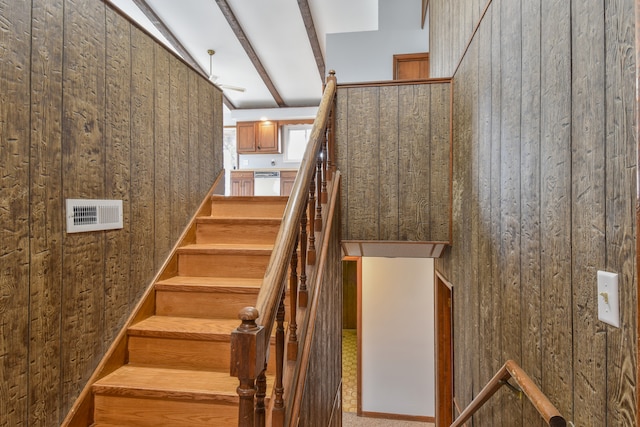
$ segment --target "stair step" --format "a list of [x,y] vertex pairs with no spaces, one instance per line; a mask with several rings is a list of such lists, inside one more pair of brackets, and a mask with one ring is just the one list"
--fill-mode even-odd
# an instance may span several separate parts
[[261,196],[257,197],[241,196],[224,196],[214,195],[212,198],[212,209],[211,216],[216,217],[245,217],[276,218],[281,219],[288,199],[286,196]]
[[93,389],[95,396],[95,423],[99,425],[104,423],[123,426],[127,425],[146,426],[199,426],[214,425],[218,426],[237,425],[238,399],[236,389],[239,381],[225,372],[186,370],[145,367],[126,365],[94,383]]
[[166,316],[213,318],[231,318],[236,319],[239,312],[242,308],[255,305],[258,293],[262,282],[262,278],[241,278],[177,276],[155,283],[156,299],[156,314]]
[[130,364],[123,366],[93,384],[93,393],[134,397],[157,398],[206,402],[217,402],[238,403],[237,391],[238,379],[230,376],[228,372],[175,369],[138,366]]
[[236,319],[219,319],[215,320],[161,316],[152,316],[128,328],[128,338],[129,362],[136,365],[189,369],[222,370],[228,373],[230,362],[230,335],[241,323]]
[[269,244],[273,245],[281,224],[281,218],[254,218],[240,217],[228,218],[200,217],[196,219],[196,242],[201,243],[213,242],[220,243],[250,243]]
[[157,316],[151,316],[131,326],[128,330],[128,335],[133,336],[160,337],[167,338],[199,340],[226,340],[228,343],[230,333],[240,325],[240,321],[236,319],[208,319],[179,317]]
[[274,245],[258,244],[244,244],[240,245],[208,243],[210,244],[193,244],[184,246],[178,249],[178,275],[185,276],[234,277],[241,278],[263,278],[272,251]]

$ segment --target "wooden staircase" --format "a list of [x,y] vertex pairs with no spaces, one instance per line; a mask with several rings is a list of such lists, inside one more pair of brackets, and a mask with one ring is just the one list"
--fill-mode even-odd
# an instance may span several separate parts
[[230,376],[230,334],[240,323],[237,316],[241,307],[254,306],[286,204],[287,197],[234,197],[212,196],[210,215],[196,218],[169,262],[140,307],[142,313],[134,317],[126,332],[125,364],[105,370],[108,374],[100,377],[91,387],[93,398],[93,422],[95,426],[238,426],[238,379]]

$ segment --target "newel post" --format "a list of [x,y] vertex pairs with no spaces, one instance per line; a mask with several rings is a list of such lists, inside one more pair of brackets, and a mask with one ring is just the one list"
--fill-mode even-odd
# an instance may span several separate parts
[[238,316],[242,323],[231,335],[231,358],[230,375],[239,378],[239,385],[237,389],[239,397],[239,412],[238,427],[254,427],[254,400],[256,392],[255,381],[264,369],[265,363],[264,328],[255,324],[259,314],[257,309],[253,307],[245,307],[240,312]]

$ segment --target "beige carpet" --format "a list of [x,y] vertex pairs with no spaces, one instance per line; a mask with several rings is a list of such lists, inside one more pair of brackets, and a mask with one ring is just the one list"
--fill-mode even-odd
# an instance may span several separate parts
[[342,426],[345,427],[434,427],[434,423],[421,422],[390,420],[375,418],[369,418],[359,417],[354,413],[343,412],[343,421]]

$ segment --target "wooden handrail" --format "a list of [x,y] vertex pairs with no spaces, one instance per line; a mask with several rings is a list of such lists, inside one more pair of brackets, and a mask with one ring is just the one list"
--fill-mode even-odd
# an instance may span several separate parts
[[451,425],[451,427],[457,427],[462,425],[466,421],[492,397],[498,389],[507,383],[510,378],[514,380],[547,424],[552,427],[565,427],[567,423],[565,419],[520,366],[512,360],[508,360],[487,384]]
[[306,207],[307,193],[312,177],[315,172],[317,154],[321,147],[332,104],[336,89],[335,77],[331,75],[328,80],[306,150],[284,212],[282,224],[276,238],[277,245],[269,261],[257,301],[256,307],[260,316],[256,323],[263,326],[269,330],[273,327],[278,306],[285,282],[289,261],[298,233],[302,212]]
[[[331,71],[324,89],[323,95],[305,152],[284,211],[282,222],[275,240],[276,244],[268,262],[255,307],[247,307],[241,311],[239,316],[244,322],[232,333],[231,346],[231,375],[239,378],[238,394],[240,399],[239,426],[246,427],[264,426],[266,418],[275,426],[284,426],[286,410],[283,399],[284,385],[282,381],[284,362],[284,298],[287,281],[297,288],[296,268],[291,265],[297,261],[295,255],[299,241],[301,254],[300,265],[306,281],[306,264],[314,264],[315,256],[311,259],[311,251],[315,254],[313,243],[316,231],[320,232],[323,225],[321,191],[326,192],[327,158],[329,149],[326,143],[327,130],[331,109],[335,105],[336,83],[335,73]],[[276,333],[276,381],[271,412],[265,414],[264,400],[265,374],[272,331],[277,322],[278,327]],[[297,312],[290,312],[291,323],[287,359],[295,361],[297,356],[296,319]],[[309,208],[309,258],[305,259],[306,239],[303,215]],[[313,197],[309,195],[311,185],[318,190],[317,206],[312,206]],[[300,306],[306,306],[307,290],[302,288],[301,277]],[[291,295],[294,299],[297,293],[292,287]],[[290,308],[295,309],[298,305],[294,300]],[[314,231],[314,220],[319,229]],[[287,280],[289,271],[292,277]],[[255,402],[255,414],[252,408]]]

